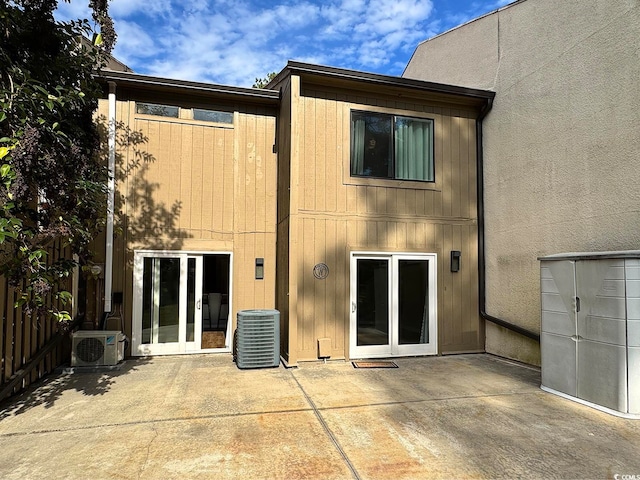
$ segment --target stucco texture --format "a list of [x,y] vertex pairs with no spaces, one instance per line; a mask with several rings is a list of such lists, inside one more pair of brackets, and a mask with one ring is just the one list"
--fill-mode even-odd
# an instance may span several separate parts
[[[638,169],[640,165],[640,47],[640,0],[523,0],[419,45],[405,72],[404,77],[495,90],[495,104],[483,124],[487,283],[487,313],[538,332],[540,320],[539,256],[563,252],[637,249],[640,243],[640,189]],[[539,363],[539,344],[494,325],[487,325],[486,351],[532,363]]]

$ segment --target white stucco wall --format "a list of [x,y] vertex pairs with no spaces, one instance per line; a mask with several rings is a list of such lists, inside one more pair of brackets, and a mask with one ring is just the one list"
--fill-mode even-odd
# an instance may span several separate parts
[[[419,45],[405,72],[406,77],[494,90],[496,94],[494,106],[484,123],[485,198],[488,313],[538,332],[540,321],[539,266],[537,257],[560,252],[640,249],[640,0],[523,0]],[[533,363],[539,363],[539,348],[537,343],[487,323],[486,351]]]

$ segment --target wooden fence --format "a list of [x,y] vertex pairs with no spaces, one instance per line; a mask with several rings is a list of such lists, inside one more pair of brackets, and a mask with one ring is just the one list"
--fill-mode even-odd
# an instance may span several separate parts
[[[14,308],[17,297],[16,289],[10,286],[5,278],[0,275],[0,401],[6,397],[18,392],[35,381],[50,373],[68,359],[68,353],[63,340],[65,335],[58,331],[58,326],[55,319],[44,315],[37,318],[25,315],[21,308]],[[68,249],[63,249],[58,241],[49,251],[49,262],[68,254]]]

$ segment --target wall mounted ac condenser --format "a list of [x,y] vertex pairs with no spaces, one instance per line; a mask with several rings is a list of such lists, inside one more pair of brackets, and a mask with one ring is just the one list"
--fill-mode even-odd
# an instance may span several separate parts
[[244,310],[237,313],[236,347],[236,363],[239,368],[243,369],[273,367],[278,367],[280,360],[280,312],[276,310]]
[[117,364],[124,359],[125,335],[119,331],[79,331],[72,334],[72,343],[71,366],[112,366]]

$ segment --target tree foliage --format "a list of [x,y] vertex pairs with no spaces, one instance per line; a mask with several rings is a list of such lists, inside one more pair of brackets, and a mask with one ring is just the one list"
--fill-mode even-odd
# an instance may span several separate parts
[[20,293],[18,304],[31,314],[47,311],[60,319],[69,319],[69,313],[46,305],[53,296],[63,305],[71,296],[59,286],[72,270],[75,262],[68,258],[55,258],[49,253],[53,242],[60,241],[82,259],[88,259],[90,242],[104,225],[106,213],[106,184],[108,172],[101,156],[98,130],[93,118],[103,88],[94,75],[107,59],[115,40],[115,33],[107,9],[107,0],[90,0],[96,32],[87,19],[60,23],[52,16],[58,4],[57,0],[15,0],[0,2],[0,272]]
[[254,84],[251,86],[254,88],[258,88],[262,89],[266,87],[269,83],[277,74],[276,72],[270,72],[263,78],[256,78]]

